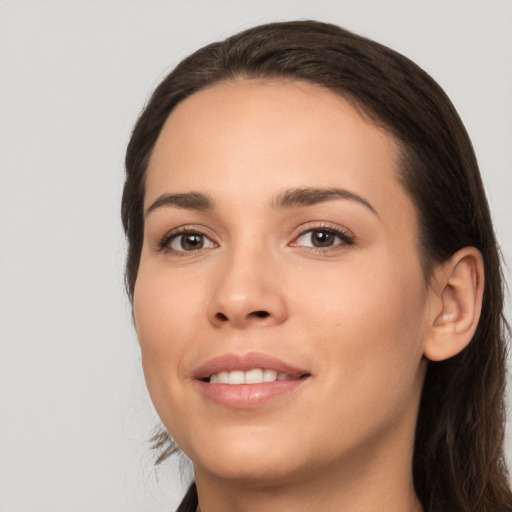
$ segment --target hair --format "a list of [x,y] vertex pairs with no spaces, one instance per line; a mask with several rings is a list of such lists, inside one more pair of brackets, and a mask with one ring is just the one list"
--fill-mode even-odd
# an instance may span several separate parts
[[[334,92],[348,100],[375,124],[388,132],[400,147],[399,179],[415,204],[419,217],[419,245],[426,282],[431,278],[432,269],[465,246],[474,246],[483,254],[486,279],[481,317],[472,342],[458,355],[442,362],[429,362],[420,404],[414,444],[413,471],[415,491],[426,512],[457,511],[494,512],[512,510],[512,498],[503,451],[505,416],[504,399],[507,325],[503,313],[503,280],[498,249],[490,214],[474,151],[468,135],[452,103],[438,84],[412,61],[387,47],[331,24],[312,21],[292,21],[258,26],[202,48],[183,60],[156,88],[135,125],[126,153],[126,178],[122,200],[122,221],[127,238],[126,287],[132,300],[139,264],[144,231],[143,208],[146,169],[156,141],[166,120],[177,104],[201,89],[223,82],[238,80],[287,80],[307,82]],[[167,432],[162,430],[152,437],[153,447],[160,449],[159,463],[178,449]],[[178,511],[195,510],[197,494],[193,483]]]

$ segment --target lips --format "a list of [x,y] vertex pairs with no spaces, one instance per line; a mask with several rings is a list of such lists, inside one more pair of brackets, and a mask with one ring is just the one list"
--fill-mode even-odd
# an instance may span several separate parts
[[309,371],[298,368],[286,363],[279,359],[262,353],[252,352],[243,355],[227,354],[213,358],[202,365],[194,372],[194,377],[199,380],[210,379],[211,376],[223,372],[230,372],[237,371],[248,372],[255,369],[270,370],[287,375],[295,379],[297,379],[305,375],[309,375]]
[[261,353],[250,353],[242,355],[228,354],[214,358],[201,365],[193,375],[201,393],[207,398],[223,406],[238,408],[247,408],[259,406],[271,400],[290,393],[303,384],[312,375],[306,370],[295,367],[271,356]]

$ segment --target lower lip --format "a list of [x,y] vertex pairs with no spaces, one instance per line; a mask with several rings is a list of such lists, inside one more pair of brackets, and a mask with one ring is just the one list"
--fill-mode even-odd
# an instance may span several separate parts
[[209,382],[197,381],[202,393],[209,399],[221,405],[234,408],[241,408],[245,409],[259,406],[277,398],[288,394],[297,389],[307,378],[302,378],[297,380],[277,381],[258,384],[242,384],[238,385],[220,384],[210,384]]

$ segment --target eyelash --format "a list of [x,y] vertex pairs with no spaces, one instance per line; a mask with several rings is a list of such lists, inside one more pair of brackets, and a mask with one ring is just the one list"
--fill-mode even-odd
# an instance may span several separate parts
[[[344,230],[338,227],[334,227],[330,225],[322,224],[309,226],[306,229],[302,228],[290,246],[301,247],[311,252],[325,253],[327,252],[339,250],[341,247],[354,245],[355,241],[355,238],[353,234],[347,230]],[[309,233],[325,233],[339,238],[340,242],[336,243],[333,245],[323,247],[307,246],[301,246],[297,245],[297,241]]]
[[205,232],[200,229],[196,227],[189,227],[185,226],[181,228],[165,235],[158,243],[158,249],[163,252],[170,253],[179,257],[192,255],[203,249],[202,247],[198,249],[190,251],[172,249],[171,244],[174,240],[182,236],[187,235],[198,235],[205,238],[209,240],[212,244],[217,245]]
[[[323,224],[308,227],[307,229],[303,229],[295,236],[294,240],[290,245],[293,247],[301,247],[309,251],[314,252],[325,253],[330,251],[334,251],[345,245],[350,246],[355,243],[355,239],[354,235],[347,231]],[[196,227],[189,227],[185,226],[180,229],[167,234],[158,242],[158,250],[172,254],[180,257],[192,255],[204,249],[209,249],[213,247],[205,248],[201,247],[198,249],[189,251],[172,249],[170,245],[176,239],[185,235],[198,235],[207,239],[215,246],[219,245],[209,237],[210,236],[200,229]],[[341,242],[331,246],[320,247],[308,246],[301,246],[297,244],[297,241],[309,233],[325,233],[337,237]]]

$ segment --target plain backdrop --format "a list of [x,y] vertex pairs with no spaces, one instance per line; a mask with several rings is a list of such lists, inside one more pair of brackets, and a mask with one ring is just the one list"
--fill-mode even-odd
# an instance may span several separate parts
[[[503,0],[483,1],[299,0],[282,1],[186,0],[3,0],[0,9],[0,512],[172,511],[185,487],[175,462],[155,473],[146,441],[157,422],[141,377],[139,352],[124,291],[122,274],[125,246],[118,215],[123,175],[123,153],[133,124],[150,91],[173,65],[196,48],[252,25],[275,20],[310,18],[333,22],[390,46],[418,62],[444,87],[462,116],[476,149],[506,262],[512,266],[512,12],[512,2]],[[507,438],[508,450],[512,452],[510,433]]]

